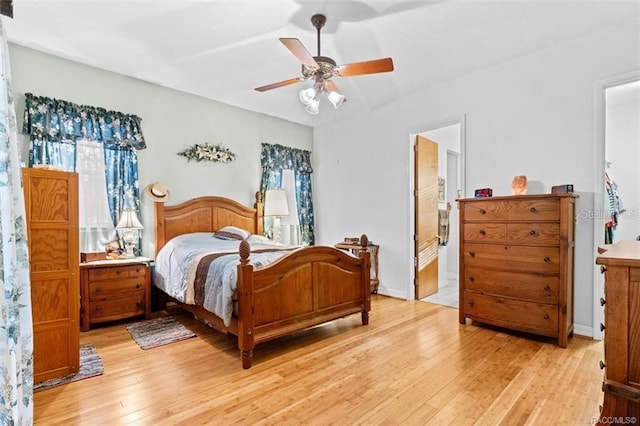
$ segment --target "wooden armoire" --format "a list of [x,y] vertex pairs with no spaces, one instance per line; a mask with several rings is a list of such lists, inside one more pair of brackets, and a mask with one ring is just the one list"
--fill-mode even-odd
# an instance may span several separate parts
[[78,179],[77,174],[43,169],[23,168],[23,183],[25,200],[30,269],[31,293],[34,339],[34,384],[53,378],[61,377],[79,371],[79,256]]

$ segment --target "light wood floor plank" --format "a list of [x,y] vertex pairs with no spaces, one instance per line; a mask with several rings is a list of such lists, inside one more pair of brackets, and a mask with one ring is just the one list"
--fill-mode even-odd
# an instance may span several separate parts
[[457,309],[415,301],[407,301],[374,295],[369,326],[362,326],[357,315],[260,345],[254,350],[254,366],[248,370],[242,369],[234,339],[208,328],[177,308],[169,312],[198,335],[192,339],[144,351],[132,340],[123,323],[99,327],[81,334],[81,343],[93,342],[104,363],[104,375],[35,393],[35,425],[197,425],[201,424],[322,425],[332,424],[369,425],[561,425],[590,424],[602,401],[602,373],[597,364],[603,353],[603,343],[577,337],[570,339],[567,349],[558,348],[552,340],[477,324],[459,325]]

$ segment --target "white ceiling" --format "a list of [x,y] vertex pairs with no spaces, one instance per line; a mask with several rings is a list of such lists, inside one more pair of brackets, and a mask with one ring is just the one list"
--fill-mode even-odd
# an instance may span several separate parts
[[[455,1],[393,1],[215,0],[14,0],[14,19],[2,17],[8,41],[90,65],[287,120],[313,126],[371,111],[397,99],[462,76],[610,25],[638,19],[640,0],[612,1],[523,1],[477,0]],[[394,72],[333,79],[349,101],[338,110],[322,100],[320,115],[306,114],[297,93],[310,83],[305,82],[261,93],[254,91],[256,87],[300,76],[300,63],[277,39],[281,37],[298,37],[312,55],[317,55],[316,31],[309,18],[317,12],[326,14],[328,21],[321,35],[321,55],[332,57],[338,64],[393,57]]]

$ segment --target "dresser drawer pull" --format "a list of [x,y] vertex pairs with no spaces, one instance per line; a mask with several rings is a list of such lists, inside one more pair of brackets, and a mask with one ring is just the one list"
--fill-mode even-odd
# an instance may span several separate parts
[[95,287],[94,293],[96,294],[100,294],[102,291],[101,287],[97,287],[96,289]]
[[536,208],[535,207],[531,207],[530,210],[532,213],[536,213],[538,212]]
[[543,319],[548,320],[550,319],[548,318],[550,318],[548,314],[544,314]]
[[139,301],[136,302],[136,306],[138,307],[142,307],[144,304],[143,302],[139,300]]
[[481,230],[478,232],[482,235],[486,235],[486,231],[485,230]]
[[606,272],[607,268],[603,265],[601,265],[600,268],[600,272],[604,274]]
[[102,311],[102,307],[99,305],[97,306],[96,306],[94,310],[96,311],[94,312],[100,312]]
[[136,289],[140,289],[142,286],[142,284],[141,283],[137,283],[136,285]]
[[604,369],[606,366],[606,364],[601,360],[600,359],[599,364],[600,369]]
[[532,236],[536,236],[538,235],[536,231],[535,230],[531,230],[529,234]]
[[486,215],[486,210],[481,208],[479,211],[480,213],[484,215],[485,213]]
[[472,276],[471,276],[468,278],[470,282],[475,282],[475,278]]
[[469,252],[470,257],[475,257],[475,252]]
[[546,292],[550,292],[551,288],[549,285],[545,285],[543,288]]
[[468,299],[467,304],[472,307],[474,305],[473,300],[469,300]]
[[600,331],[603,332],[606,328],[606,326],[602,323],[600,323]]
[[600,299],[600,305],[603,306],[606,304],[606,300],[602,297]]
[[550,257],[546,256],[545,256],[543,260],[545,261],[543,262],[547,262],[547,263],[551,261]]

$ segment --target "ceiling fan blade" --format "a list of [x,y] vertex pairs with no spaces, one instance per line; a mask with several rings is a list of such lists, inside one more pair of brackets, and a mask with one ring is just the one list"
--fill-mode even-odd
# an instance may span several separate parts
[[262,92],[281,87],[297,83],[302,81],[305,79],[302,77],[298,77],[290,79],[271,84],[255,88],[256,91]]
[[298,58],[300,62],[308,67],[318,68],[318,64],[313,57],[299,40],[295,38],[280,38],[279,40]]
[[393,71],[394,69],[392,58],[383,58],[385,59],[380,59],[355,63],[340,65],[335,70],[338,76],[344,77],[368,74],[387,72]]

